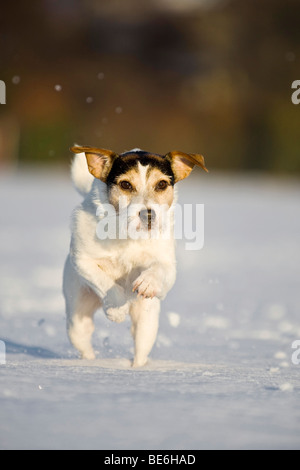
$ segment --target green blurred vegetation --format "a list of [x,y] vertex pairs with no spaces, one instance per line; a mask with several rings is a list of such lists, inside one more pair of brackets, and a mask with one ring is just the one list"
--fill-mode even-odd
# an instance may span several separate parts
[[209,168],[300,173],[299,141],[300,107],[291,103],[291,83],[300,78],[299,60],[300,56],[300,0],[167,0],[142,2],[138,0],[34,0],[27,2],[16,0],[1,7],[0,30],[0,78],[7,84],[7,105],[0,105],[0,161],[3,165],[33,163],[58,163],[68,166],[70,158],[67,148],[76,143],[109,148],[119,152],[137,147],[163,154],[175,149],[204,154]]

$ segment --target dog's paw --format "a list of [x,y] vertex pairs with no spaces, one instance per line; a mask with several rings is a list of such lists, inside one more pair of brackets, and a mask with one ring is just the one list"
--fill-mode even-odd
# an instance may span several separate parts
[[105,313],[108,319],[114,322],[119,323],[123,322],[128,314],[129,314],[129,303],[126,303],[120,307],[112,307],[104,308]]
[[130,304],[125,296],[125,292],[123,288],[117,285],[116,285],[111,289],[109,290],[106,296],[103,300],[103,308],[106,315],[109,320],[119,323],[124,321],[126,317],[129,313]]
[[83,352],[82,352],[80,357],[82,358],[80,359],[93,360],[97,357],[96,356],[93,350],[94,349],[88,349]]
[[153,272],[149,271],[144,271],[134,282],[132,292],[136,292],[140,296],[147,298],[153,298],[157,296],[160,296],[161,292],[161,284]]
[[134,358],[134,359],[132,363],[132,368],[140,368],[146,366],[148,362],[148,358],[147,357],[142,359],[138,358],[140,359]]

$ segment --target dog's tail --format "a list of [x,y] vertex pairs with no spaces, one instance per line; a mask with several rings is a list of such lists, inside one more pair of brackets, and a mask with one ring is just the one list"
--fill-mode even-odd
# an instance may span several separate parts
[[84,197],[91,191],[92,186],[94,179],[93,175],[88,171],[87,161],[84,153],[76,154],[72,162],[71,169],[71,175],[73,183],[78,192]]

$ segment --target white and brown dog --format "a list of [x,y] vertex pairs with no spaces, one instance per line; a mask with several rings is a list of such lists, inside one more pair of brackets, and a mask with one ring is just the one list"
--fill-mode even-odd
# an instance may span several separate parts
[[[159,236],[161,231],[157,208],[161,206],[167,207],[167,212],[172,215],[174,202],[174,185],[189,175],[195,165],[199,166],[206,170],[203,156],[175,151],[163,156],[135,149],[119,155],[109,150],[90,147],[74,147],[70,149],[76,154],[72,164],[72,178],[75,186],[84,198],[82,204],[74,210],[72,222],[72,236],[70,252],[65,264],[63,288],[66,302],[67,328],[70,341],[86,360],[95,358],[91,340],[94,329],[93,317],[96,310],[102,306],[108,318],[113,321],[120,322],[129,314],[132,322],[132,333],[135,344],[134,367],[144,366],[156,339],[159,322],[160,300],[164,298],[175,282],[176,267],[174,238]],[[127,217],[140,235],[132,237],[117,236],[100,239],[97,235],[97,227],[104,209],[109,203],[115,210],[113,217],[116,221],[126,209]],[[148,235],[158,226],[155,237]],[[119,201],[123,200],[123,210]]]

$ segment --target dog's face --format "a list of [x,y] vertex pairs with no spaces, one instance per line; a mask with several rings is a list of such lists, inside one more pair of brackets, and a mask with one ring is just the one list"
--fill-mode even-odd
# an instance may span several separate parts
[[122,155],[115,159],[113,163],[109,174],[106,181],[108,188],[109,201],[117,211],[123,210],[120,206],[127,208],[129,220],[134,223],[137,230],[145,231],[156,228],[157,224],[159,224],[160,208],[170,208],[173,202],[174,194],[174,177],[170,162],[162,157],[144,152],[138,151],[134,151]]
[[160,207],[171,208],[174,198],[174,185],[189,175],[195,165],[199,166],[206,170],[204,159],[201,155],[181,153],[177,151],[171,152],[164,156],[142,151],[137,149],[119,155],[109,150],[87,147],[74,147],[70,149],[75,153],[85,153],[90,174],[106,183],[108,190],[108,198],[118,214],[125,206],[131,220],[135,219],[137,230],[146,231],[154,228],[159,222],[158,212]]

